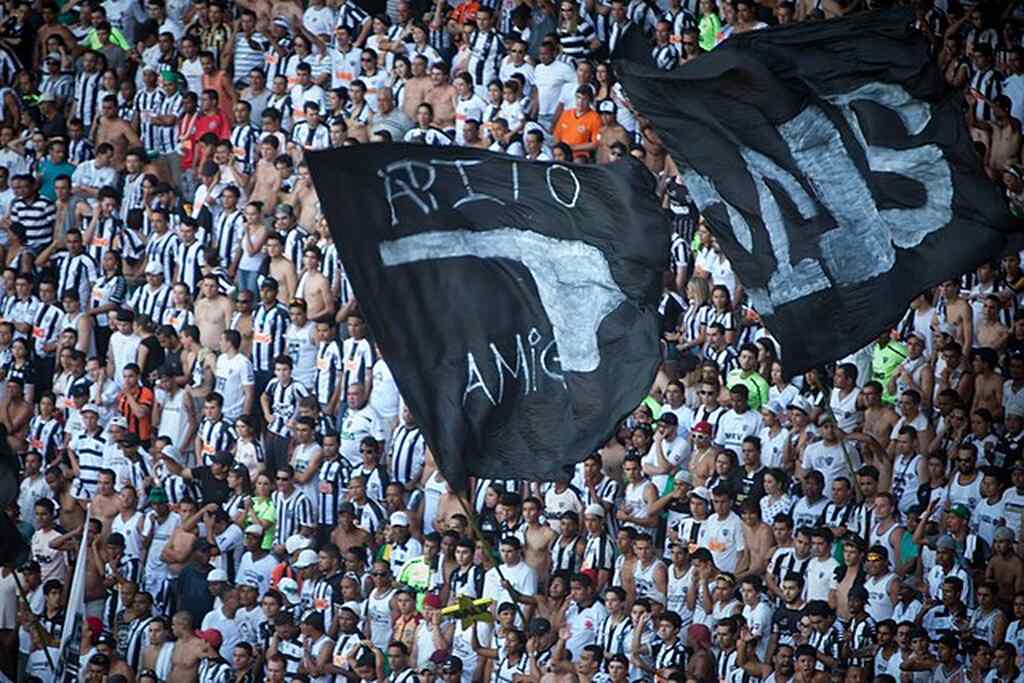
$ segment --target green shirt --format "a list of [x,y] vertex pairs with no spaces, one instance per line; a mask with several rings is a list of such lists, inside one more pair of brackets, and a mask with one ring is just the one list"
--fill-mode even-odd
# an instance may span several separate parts
[[276,531],[276,509],[272,499],[261,499],[257,497],[252,497],[252,512],[253,516],[264,521],[275,522],[274,524],[266,528],[261,546],[263,550],[268,550],[272,549],[274,536]]
[[417,609],[422,612],[424,596],[433,586],[433,579],[434,569],[425,561],[424,555],[407,561],[398,577],[398,582],[407,586],[416,593],[416,599]]
[[755,371],[748,372],[738,368],[729,373],[727,380],[727,385],[729,389],[739,384],[746,386],[748,390],[748,404],[751,410],[756,412],[769,401],[769,391],[770,387],[768,383],[760,374]]
[[889,380],[907,357],[909,352],[903,342],[891,341],[883,347],[876,343],[872,352],[872,379],[881,383],[883,390],[883,402],[892,405],[896,398],[888,393],[887,386]]

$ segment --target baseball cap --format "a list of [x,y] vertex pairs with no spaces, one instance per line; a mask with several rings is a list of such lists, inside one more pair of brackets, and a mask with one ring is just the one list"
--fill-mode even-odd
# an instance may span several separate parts
[[800,395],[794,397],[792,401],[787,405],[787,409],[794,409],[809,415],[810,410],[809,403]]
[[409,522],[408,515],[402,511],[396,511],[391,514],[390,519],[390,526],[396,526],[409,527]]
[[56,99],[52,93],[44,92],[38,96],[37,101],[39,104],[47,102],[52,103],[56,102]]
[[91,403],[87,404],[81,408],[80,412],[92,412],[98,416],[100,412],[99,406]]
[[423,605],[434,609],[439,609],[443,607],[443,604],[440,597],[437,593],[429,593],[424,596]]
[[161,487],[154,487],[150,489],[148,496],[148,501],[151,503],[167,503],[169,499],[166,491]]
[[293,566],[297,569],[303,569],[317,564],[318,560],[318,556],[316,552],[307,548],[300,552]]
[[268,276],[263,278],[260,284],[260,289],[271,289],[275,291],[279,290],[279,285],[278,281],[274,278]]
[[294,534],[289,536],[285,543],[285,546],[287,554],[291,555],[301,550],[309,548],[311,545],[311,540],[308,538],[299,534]]
[[936,544],[937,550],[946,550],[955,551],[957,546],[954,538],[951,535],[947,534],[939,538]]
[[693,481],[691,472],[687,469],[679,469],[674,476],[674,481],[677,483],[684,483],[692,485]]
[[969,520],[971,514],[969,509],[966,505],[962,504],[958,504],[953,506],[951,510],[952,514],[964,520]]
[[195,635],[206,642],[215,650],[219,650],[223,640],[222,634],[219,630],[211,628],[211,629],[200,630]]
[[104,631],[97,638],[95,642],[96,645],[106,645],[112,647],[116,647],[116,641],[113,637],[111,633]]
[[[128,425],[127,421],[125,417],[120,415],[115,416],[109,421],[108,426],[114,426],[119,427],[123,429],[127,429]],[[164,450],[166,453],[166,446]]]
[[1008,527],[1003,526],[995,529],[994,536],[994,541],[1014,541],[1014,534],[1012,530]]
[[605,509],[601,505],[596,503],[592,503],[587,506],[584,512],[585,516],[605,517]]
[[182,456],[178,448],[172,444],[168,444],[162,448],[162,455],[180,464],[183,464]]
[[711,423],[705,421],[701,421],[694,425],[691,430],[692,433],[701,434],[709,436],[712,434],[713,430]]
[[347,513],[355,516],[356,510],[355,505],[350,502],[346,501],[341,503],[338,510],[339,515]]
[[272,20],[272,24],[290,32],[291,28],[291,22],[287,17],[283,16],[277,16]]
[[543,636],[550,632],[552,627],[550,622],[548,619],[540,617],[535,617],[530,620],[527,626],[527,634],[531,636]]
[[659,423],[675,426],[678,426],[679,422],[678,417],[675,413],[666,410],[666,411],[662,413],[658,420]]
[[706,503],[710,503],[711,499],[710,493],[706,487],[702,486],[693,489],[689,494],[690,497],[695,497],[705,502]]
[[137,447],[141,445],[141,440],[138,434],[133,432],[125,432],[118,441],[118,444],[125,447]]
[[463,669],[463,661],[458,657],[453,655],[446,658],[441,668],[441,672],[446,674],[461,673]]
[[152,260],[147,263],[144,273],[147,275],[163,275],[164,273],[163,269],[158,260]]
[[295,580],[289,577],[284,577],[278,582],[277,589],[286,599],[289,603],[294,605],[300,602],[299,586]]
[[263,537],[264,532],[263,528],[258,524],[250,524],[245,528],[244,533],[247,534],[251,534]]
[[613,114],[617,114],[617,104],[613,100],[609,99],[602,99],[598,104],[598,112],[602,114],[606,113]]
[[60,62],[62,59],[61,54],[55,51],[47,54],[46,59],[48,61],[53,61]]
[[665,593],[661,591],[655,589],[647,592],[646,597],[651,601],[663,606],[667,604]]
[[228,575],[224,570],[220,569],[213,569],[208,573],[207,578],[207,583],[220,582],[228,582]]
[[259,583],[255,579],[251,578],[243,578],[236,583],[239,588],[246,588],[259,589]]

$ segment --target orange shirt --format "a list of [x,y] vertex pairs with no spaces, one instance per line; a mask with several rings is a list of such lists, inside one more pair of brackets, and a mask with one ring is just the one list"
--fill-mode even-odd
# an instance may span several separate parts
[[[125,395],[120,395],[117,400],[117,407],[120,414],[126,418],[128,425],[128,431],[137,434],[142,442],[150,439],[152,430],[151,413],[142,418],[137,417],[132,410]],[[142,386],[134,398],[137,403],[148,406],[151,411],[154,403],[154,394],[149,388]]]
[[[577,115],[575,108],[564,110],[556,124],[554,130],[555,139],[559,142],[563,142],[571,146],[580,144],[595,143],[597,139],[597,135],[602,127],[600,117],[595,111],[590,110],[581,116]],[[580,152],[574,156],[588,156],[587,152]]]

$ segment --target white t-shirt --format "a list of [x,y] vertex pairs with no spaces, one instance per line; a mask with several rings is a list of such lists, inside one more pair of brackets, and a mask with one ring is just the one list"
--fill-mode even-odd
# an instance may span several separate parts
[[559,60],[555,60],[550,64],[537,64],[534,68],[535,83],[538,89],[538,117],[553,116],[559,101],[562,88],[566,83],[576,83],[576,74],[572,67]]
[[254,371],[252,363],[249,359],[241,354],[237,354],[231,359],[225,354],[221,354],[217,359],[215,371],[215,390],[224,398],[223,414],[226,419],[232,422],[242,414],[245,402],[245,387],[254,385]]
[[315,323],[308,320],[306,325],[300,328],[293,324],[289,324],[285,334],[286,352],[293,361],[293,378],[306,388],[312,390],[315,382],[317,349],[319,345],[315,338]]
[[483,123],[483,116],[487,105],[479,96],[472,95],[468,98],[464,99],[460,98],[456,100],[455,107],[455,140],[457,145],[465,145],[464,132],[464,127],[466,119],[474,119],[479,123]]
[[[538,588],[538,578],[536,572],[522,560],[514,566],[502,565],[501,569],[505,579],[517,592],[527,595],[535,595]],[[496,607],[503,602],[513,602],[512,596],[502,587],[501,579],[496,568],[489,569],[484,577],[483,597],[493,600]],[[521,617],[517,615],[517,624],[521,621]]]
[[116,330],[111,336],[109,344],[111,354],[113,355],[114,365],[114,381],[119,384],[123,376],[124,367],[130,363],[135,363],[137,359],[137,350],[141,343],[141,338],[135,335],[125,335]]
[[743,439],[749,436],[756,436],[764,426],[759,413],[749,409],[741,415],[730,408],[719,421],[714,441],[721,448],[732,450],[740,456]]
[[734,572],[739,559],[739,553],[745,549],[740,517],[731,511],[724,521],[716,514],[707,519],[701,526],[698,538],[698,546],[706,548],[712,553],[715,564],[720,570],[727,572]]
[[847,447],[845,456],[841,444],[830,446],[823,441],[818,441],[807,446],[805,450],[802,465],[804,470],[817,470],[824,476],[824,492],[826,497],[830,495],[832,482],[839,477],[851,478],[851,473],[846,459],[848,455],[855,468],[857,464],[856,450]]
[[839,566],[837,561],[830,556],[823,560],[814,557],[809,561],[807,569],[804,596],[806,600],[827,600],[830,590],[835,587],[835,570]]
[[206,614],[202,622],[201,629],[217,629],[222,635],[222,644],[219,650],[219,655],[229,662],[233,654],[234,647],[240,641],[240,631],[235,617],[229,618],[223,614],[222,608],[217,608]]
[[370,404],[385,421],[389,421],[399,415],[399,391],[389,367],[383,359],[377,359],[372,368],[372,390],[370,398]]
[[382,419],[373,407],[368,404],[359,410],[351,410],[347,413],[343,422],[340,437],[340,453],[354,468],[362,465],[362,459],[359,450],[359,444],[363,438],[370,436],[379,441],[385,440],[384,424]]

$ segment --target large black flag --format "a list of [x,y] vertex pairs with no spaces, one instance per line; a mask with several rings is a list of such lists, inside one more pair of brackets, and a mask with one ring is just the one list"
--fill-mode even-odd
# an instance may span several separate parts
[[634,408],[650,389],[658,363],[660,273],[666,266],[669,229],[655,198],[653,176],[635,160],[601,167],[534,162],[477,150],[406,145],[363,145],[306,154],[314,182],[354,291],[401,391],[421,427],[445,477],[455,487],[464,488],[467,477],[549,479],[561,477],[609,437],[617,421]]
[[863,346],[903,314],[909,301],[921,291],[995,256],[1003,245],[1011,220],[997,188],[986,180],[964,122],[962,95],[949,89],[929,56],[925,38],[909,27],[910,10],[896,9],[849,18],[743,33],[672,72],[647,67],[648,47],[633,40],[615,66],[631,102],[655,127],[768,328],[780,339],[787,371],[797,372],[840,357]]

